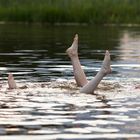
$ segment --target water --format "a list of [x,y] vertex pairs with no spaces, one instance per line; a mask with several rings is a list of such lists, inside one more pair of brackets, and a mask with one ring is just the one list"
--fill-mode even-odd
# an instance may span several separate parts
[[[25,25],[21,24],[15,25],[10,24],[0,25],[0,82],[2,86],[0,90],[0,139],[4,140],[29,139],[33,140],[39,139],[44,140],[49,139],[68,139],[72,140],[91,139],[140,139],[140,89],[138,88],[140,81],[140,55],[140,27],[104,27],[71,26],[60,26],[52,27],[45,25]],[[99,88],[95,91],[96,95],[90,95],[79,93],[79,88],[76,86],[73,78],[72,67],[69,59],[65,53],[65,51],[71,43],[75,33],[79,33],[79,53],[81,62],[89,80],[97,73],[101,65],[105,50],[109,49],[111,54],[112,62],[112,73],[106,77],[104,79],[99,86]],[[19,87],[24,86],[29,87],[24,89],[8,90],[7,87],[7,75],[10,71],[13,73]]]

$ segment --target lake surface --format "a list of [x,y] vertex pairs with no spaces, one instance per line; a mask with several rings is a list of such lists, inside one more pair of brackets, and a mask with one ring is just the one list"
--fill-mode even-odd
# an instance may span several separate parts
[[[129,140],[140,139],[140,89],[136,87],[140,86],[140,27],[115,27],[93,26],[50,26],[46,25],[6,24],[0,24],[0,85],[2,86],[0,89],[0,139],[5,140],[28,139],[32,140],[61,139],[78,140],[87,139],[85,140],[94,139],[125,139]],[[89,80],[97,73],[101,66],[104,55],[106,49],[110,50],[111,58],[112,73],[105,77],[95,92],[95,95],[91,95],[79,93],[79,89],[76,85],[73,76],[73,72],[70,60],[65,53],[65,51],[71,44],[75,33],[79,33],[79,54],[82,65]],[[7,73],[13,73],[18,86],[25,86],[29,87],[25,89],[7,90]]]

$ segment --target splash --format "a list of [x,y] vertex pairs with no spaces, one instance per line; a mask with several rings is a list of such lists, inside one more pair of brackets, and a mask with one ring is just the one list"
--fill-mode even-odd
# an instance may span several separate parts
[[[73,80],[66,80],[62,81],[56,80],[57,81],[47,82],[36,82],[30,83],[32,82],[28,82],[25,84],[19,82],[21,81],[17,81],[18,88],[16,89],[8,89],[7,85],[5,82],[2,86],[0,90],[0,93],[3,94],[13,94],[17,95],[22,94],[30,95],[46,93],[44,94],[51,94],[55,93],[60,94],[81,94],[79,91],[80,88],[79,88]],[[139,81],[118,81],[119,82],[108,80],[103,80],[99,85],[97,89],[96,91],[95,89],[94,95],[95,95],[100,98],[101,98],[111,99],[116,98],[133,97],[140,96],[139,92],[140,90],[139,85]]]

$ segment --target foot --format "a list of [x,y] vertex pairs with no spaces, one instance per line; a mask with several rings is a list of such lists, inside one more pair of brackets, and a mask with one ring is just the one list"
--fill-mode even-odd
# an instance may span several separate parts
[[110,59],[110,54],[108,50],[106,50],[105,56],[103,62],[101,70],[104,74],[108,74],[111,73]]
[[73,57],[77,56],[76,57],[78,56],[78,34],[75,35],[72,45],[71,44],[71,48],[70,46],[66,51],[66,52],[70,58]]
[[8,83],[9,89],[13,89],[17,88],[16,83],[14,79],[13,74],[9,74],[8,77]]

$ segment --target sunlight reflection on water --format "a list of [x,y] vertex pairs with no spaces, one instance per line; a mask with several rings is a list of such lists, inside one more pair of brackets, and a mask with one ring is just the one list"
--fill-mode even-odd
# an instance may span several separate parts
[[[0,61],[1,83],[2,87],[0,91],[0,139],[4,140],[13,139],[40,139],[44,140],[49,139],[80,139],[140,139],[140,94],[139,96],[140,89],[135,87],[139,86],[140,80],[139,68],[140,68],[139,54],[140,50],[140,33],[137,29],[133,29],[106,28],[103,27],[97,31],[94,27],[78,27],[80,28],[72,27],[53,27],[47,28],[38,26],[32,27],[25,26],[23,29],[26,34],[22,34],[22,30],[17,30],[23,28],[22,26],[16,26],[16,31],[8,29],[11,28],[15,28],[14,25],[9,27],[2,25],[0,27],[3,32],[7,34],[1,34],[0,42],[4,46],[0,48]],[[80,36],[79,47],[80,45],[79,53],[83,67],[89,79],[91,79],[97,72],[100,68],[105,50],[107,45],[111,53],[112,61],[112,74],[106,76],[95,92],[95,95],[90,95],[82,93],[79,93],[79,89],[73,80],[72,66],[65,53],[65,44],[68,46],[71,42],[75,30],[79,32]],[[7,73],[13,73],[19,87],[26,86],[27,88],[12,90],[7,90]],[[48,31],[53,29],[60,34],[48,34]],[[9,43],[1,39],[6,38],[10,40]],[[32,35],[28,35],[29,30]],[[16,34],[21,34],[21,38]],[[36,32],[37,28],[40,32]],[[87,36],[87,29],[89,34]],[[9,46],[10,42],[11,49]],[[54,38],[56,39],[54,43]]]

